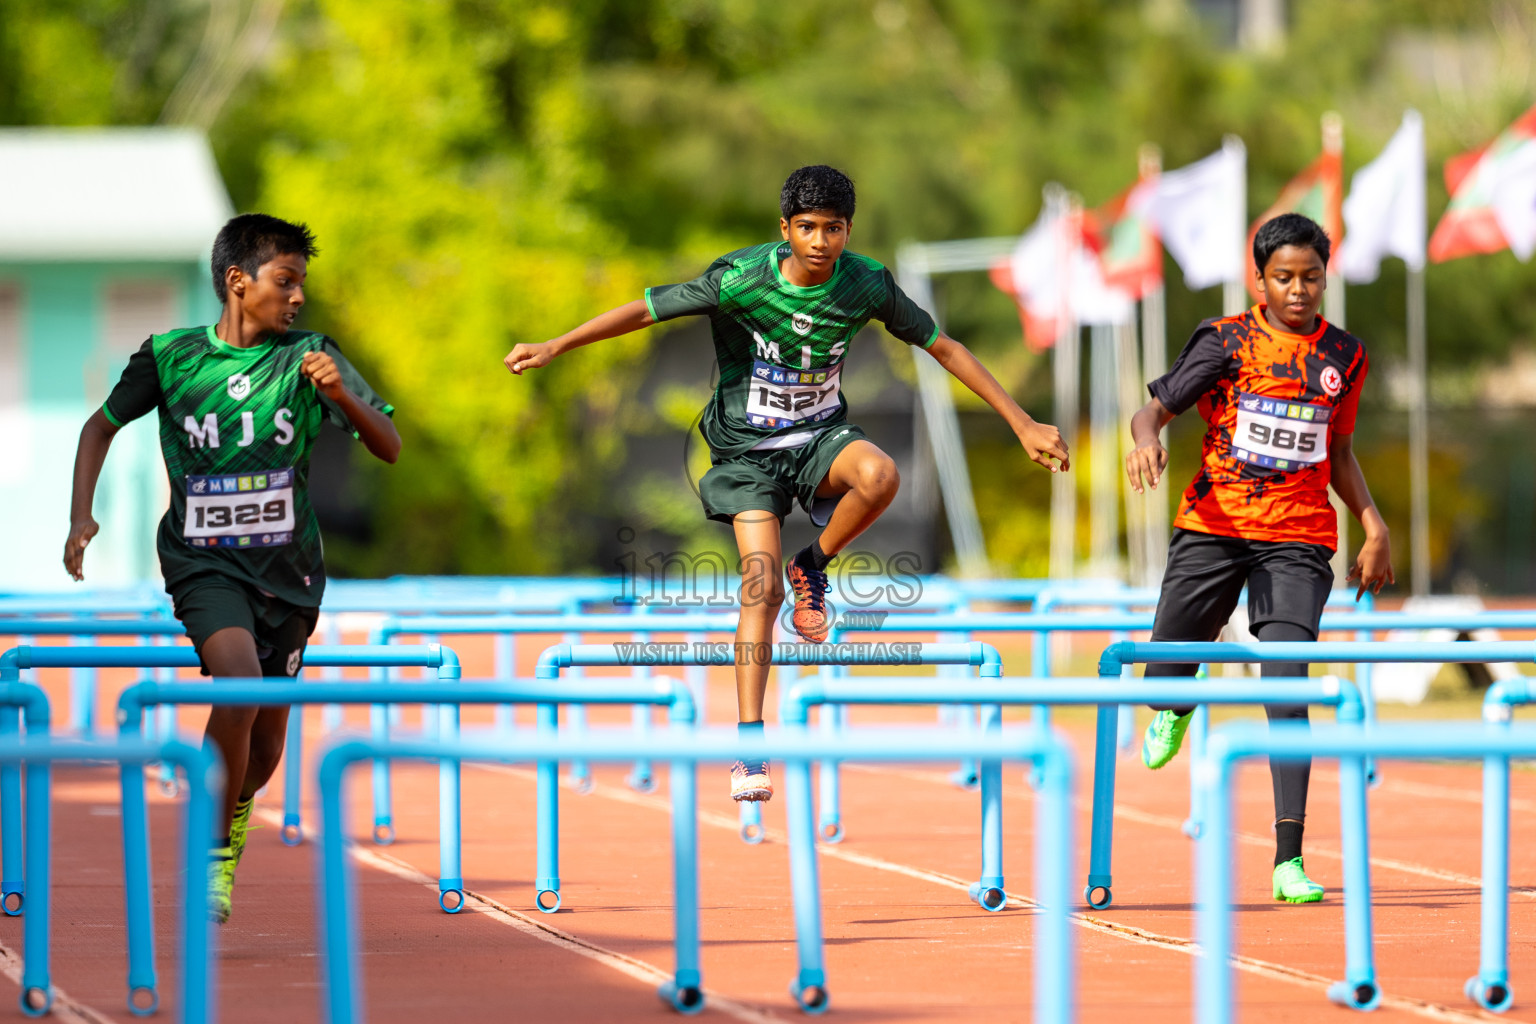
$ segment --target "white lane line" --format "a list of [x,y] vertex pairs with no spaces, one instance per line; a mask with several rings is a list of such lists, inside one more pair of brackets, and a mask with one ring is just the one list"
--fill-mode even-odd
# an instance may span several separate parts
[[[494,898],[474,891],[465,890],[465,909],[479,913],[531,937],[551,944],[568,952],[591,959],[638,981],[658,985],[672,980],[671,974],[647,962],[604,948],[551,925],[545,921],[512,909]],[[363,847],[348,841],[348,851],[359,863],[427,888],[435,897],[438,892],[438,881],[392,855]],[[746,1005],[705,988],[706,1009],[714,1009],[751,1024],[769,1024],[783,1019],[764,1010]],[[282,815],[270,810],[258,809],[257,815],[276,827],[282,827]]]
[[[1480,877],[1421,864],[1373,855],[1370,859],[1371,866],[1481,889]],[[954,788],[952,781],[943,773],[848,764],[843,766],[844,771],[892,775]],[[1182,832],[1183,820],[1143,811],[1136,808],[1117,804],[1113,811],[1116,818],[1160,828],[1169,828]],[[1343,862],[1342,850],[1317,843],[1308,843],[1306,856]],[[1247,846],[1273,848],[1274,837],[1233,831],[1235,840]],[[1511,886],[1510,893],[1536,900],[1536,889]],[[1082,809],[1090,806],[1088,801],[1078,798],[1073,801]]]
[[[861,866],[924,881],[968,894],[970,882],[961,878],[852,851],[841,846],[818,844],[818,854]],[[1082,913],[1073,913],[1070,918],[1082,928],[1136,943],[1158,947],[1193,956],[1200,955],[1199,947],[1193,940],[1163,934]],[[1380,1007],[1399,1010],[1434,1020],[1462,1022],[1481,1021],[1514,1021],[1507,1016],[1453,1008],[1426,1000],[1383,994]],[[1253,957],[1237,955],[1229,959],[1232,966],[1242,972],[1311,988],[1325,990],[1337,980]],[[597,783],[593,785],[590,794],[671,814],[670,803],[663,797],[638,793],[626,788]],[[700,822],[739,832],[739,820],[734,816],[700,810]],[[535,772],[510,766],[475,764],[478,769],[534,781]],[[1032,899],[1008,892],[1009,903],[1022,908],[1038,907]],[[765,828],[763,843],[783,843],[786,837],[776,829]],[[899,769],[895,770],[913,775],[925,774]],[[880,771],[861,765],[864,770]]]
[[[52,985],[53,1002],[49,1017],[67,1024],[116,1024],[115,1019],[98,1010],[75,1000],[57,986]],[[7,947],[0,945],[0,973],[21,987],[24,965],[21,957]]]
[[[1401,779],[1389,773],[1381,782],[1379,789],[1384,791],[1434,799],[1441,799],[1481,806],[1483,798],[1481,789],[1470,789]],[[1512,811],[1536,812],[1536,801],[1518,798],[1510,798],[1510,807]],[[1325,769],[1314,768],[1312,777],[1337,782],[1338,776],[1336,772]]]

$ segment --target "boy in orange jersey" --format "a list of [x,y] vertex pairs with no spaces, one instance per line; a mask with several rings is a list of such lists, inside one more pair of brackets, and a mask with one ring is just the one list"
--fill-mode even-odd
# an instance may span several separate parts
[[[1133,490],[1156,486],[1169,458],[1158,434],[1176,415],[1195,405],[1208,424],[1200,470],[1181,498],[1152,635],[1154,641],[1206,642],[1215,640],[1247,586],[1251,628],[1260,641],[1315,641],[1333,577],[1329,562],[1337,546],[1336,516],[1327,496],[1330,484],[1364,528],[1365,540],[1347,578],[1374,593],[1393,579],[1387,526],[1374,504],[1351,446],[1359,400],[1369,364],[1361,341],[1319,317],[1331,244],[1321,226],[1301,215],[1288,212],[1264,224],[1254,237],[1253,252],[1263,303],[1239,315],[1202,322],[1167,374],[1148,384],[1152,398],[1131,420],[1135,448],[1126,460]],[[1272,882],[1273,898],[1292,903],[1317,902],[1325,891],[1304,873],[1301,851],[1310,763],[1272,763],[1277,847]],[[1178,753],[1193,707],[1160,709],[1144,738],[1142,757],[1148,768],[1159,769]],[[1147,677],[1193,676],[1198,666],[1167,664],[1146,666]],[[1263,664],[1264,677],[1307,676],[1306,663]],[[1266,707],[1270,720],[1307,720],[1307,705]]]

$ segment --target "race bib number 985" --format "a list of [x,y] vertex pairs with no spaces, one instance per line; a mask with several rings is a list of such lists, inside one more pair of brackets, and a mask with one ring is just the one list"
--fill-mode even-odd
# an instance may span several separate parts
[[292,467],[249,474],[186,477],[186,511],[183,538],[193,547],[265,547],[291,543],[295,522],[293,499],[294,472]]
[[1322,461],[1327,457],[1328,427],[1333,409],[1329,406],[1287,401],[1237,392],[1237,419],[1232,441],[1234,459],[1284,471],[1294,471]]
[[786,368],[758,360],[754,364],[746,406],[746,418],[749,425],[758,428],[774,429],[824,420],[836,414],[840,407],[840,379],[841,363],[817,370]]

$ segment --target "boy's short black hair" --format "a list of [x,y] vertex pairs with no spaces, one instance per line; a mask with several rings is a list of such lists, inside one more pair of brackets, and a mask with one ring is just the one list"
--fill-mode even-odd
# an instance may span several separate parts
[[1262,273],[1272,255],[1279,249],[1288,245],[1303,248],[1312,248],[1320,257],[1326,269],[1331,253],[1331,243],[1324,229],[1313,220],[1301,214],[1292,212],[1282,214],[1264,223],[1255,234],[1252,246],[1252,252],[1256,268]]
[[227,300],[225,273],[230,266],[238,266],[244,273],[254,278],[262,265],[281,254],[301,254],[307,261],[319,253],[313,235],[306,225],[290,223],[266,214],[250,213],[235,216],[221,228],[213,244],[211,260],[212,279],[215,292],[221,303]]
[[799,168],[788,177],[781,191],[780,205],[782,217],[787,221],[798,214],[818,210],[829,210],[851,223],[855,210],[855,192],[853,182],[843,173],[827,165],[813,165]]

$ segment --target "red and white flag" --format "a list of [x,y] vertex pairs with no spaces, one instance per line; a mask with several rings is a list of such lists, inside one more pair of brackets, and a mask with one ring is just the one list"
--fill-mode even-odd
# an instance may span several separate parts
[[1536,249],[1536,106],[1532,107],[1487,146],[1454,157],[1445,167],[1446,184],[1453,197],[1429,241],[1428,256],[1435,263],[1470,255],[1512,249],[1521,260],[1528,259]]

